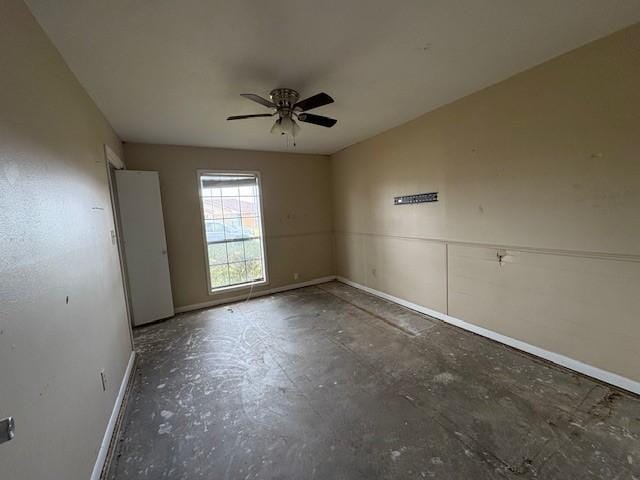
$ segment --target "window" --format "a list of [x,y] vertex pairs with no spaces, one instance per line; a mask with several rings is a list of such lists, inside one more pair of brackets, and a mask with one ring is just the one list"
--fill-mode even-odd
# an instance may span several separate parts
[[266,274],[264,240],[262,220],[260,183],[257,173],[198,172],[207,262],[210,293],[235,287],[266,282]]

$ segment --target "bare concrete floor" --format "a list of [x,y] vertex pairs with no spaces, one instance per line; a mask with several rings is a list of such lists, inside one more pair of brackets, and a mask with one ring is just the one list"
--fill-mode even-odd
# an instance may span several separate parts
[[504,478],[583,479],[640,479],[640,399],[482,338],[412,312],[339,283],[331,283],[191,313],[134,332],[140,359],[109,479],[404,479],[500,479]]

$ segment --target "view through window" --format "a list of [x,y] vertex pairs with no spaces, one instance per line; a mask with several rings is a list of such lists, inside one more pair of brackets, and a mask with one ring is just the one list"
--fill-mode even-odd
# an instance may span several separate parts
[[211,291],[247,284],[266,282],[265,268],[259,180],[257,174],[243,173],[226,173],[200,172],[199,177],[203,219],[206,242],[207,264],[209,271],[210,287]]

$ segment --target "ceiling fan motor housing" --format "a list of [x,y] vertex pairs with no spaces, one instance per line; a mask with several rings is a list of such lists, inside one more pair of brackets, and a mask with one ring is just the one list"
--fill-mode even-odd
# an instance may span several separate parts
[[298,102],[299,98],[299,93],[293,89],[285,88],[280,88],[270,91],[270,97],[272,101],[277,107],[278,112],[287,116],[292,112],[294,105]]

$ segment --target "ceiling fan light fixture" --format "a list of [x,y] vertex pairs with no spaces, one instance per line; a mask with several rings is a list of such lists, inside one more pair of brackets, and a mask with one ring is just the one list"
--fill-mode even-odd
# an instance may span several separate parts
[[281,117],[276,120],[273,125],[271,129],[271,133],[274,134],[289,135],[294,138],[299,132],[300,128],[296,122],[290,117]]
[[280,118],[276,119],[273,125],[270,130],[270,133],[273,134],[278,134],[282,133],[282,129],[280,125]]

